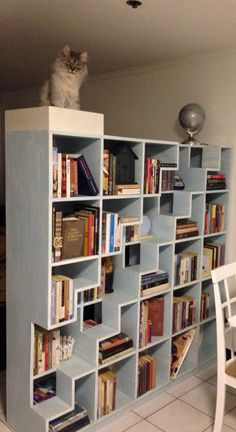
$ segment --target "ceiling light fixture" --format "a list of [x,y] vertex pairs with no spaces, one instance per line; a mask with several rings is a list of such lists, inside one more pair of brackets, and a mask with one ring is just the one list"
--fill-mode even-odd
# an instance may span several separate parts
[[137,8],[138,6],[142,5],[142,2],[138,0],[128,0],[126,3],[133,8]]

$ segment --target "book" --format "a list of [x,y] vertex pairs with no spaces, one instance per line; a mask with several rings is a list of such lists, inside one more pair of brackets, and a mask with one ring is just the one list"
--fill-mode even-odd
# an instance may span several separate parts
[[123,356],[128,354],[129,353],[133,351],[133,347],[130,347],[123,350],[122,351],[115,354],[107,358],[103,359],[99,359],[99,363],[102,364],[106,364],[110,362],[111,361],[118,359]]
[[159,298],[154,298],[148,301],[149,304],[148,317],[151,322],[152,326],[151,327],[151,335],[154,336],[163,336],[164,326],[164,297],[157,297]]
[[109,191],[109,151],[108,149],[104,149],[103,156],[103,193],[104,195],[108,195]]
[[99,343],[99,350],[104,351],[115,347],[131,339],[131,337],[126,334],[127,333],[121,332],[120,333],[104,340]]
[[175,379],[185,359],[194,337],[196,330],[192,329],[172,339],[172,350],[171,357],[172,355],[171,363],[170,379]]
[[82,256],[83,251],[84,233],[85,221],[81,218],[75,217],[63,217],[62,222],[62,232],[63,244],[61,256],[61,259],[69,259],[78,257]]
[[139,222],[140,220],[141,219],[137,216],[120,215],[119,215],[120,224],[121,223],[130,223],[128,224],[135,222]]
[[[64,432],[65,428],[67,428],[72,425],[77,426],[79,422],[80,421],[88,418],[88,413],[86,409],[76,402],[73,410],[49,422],[49,431],[52,432],[60,432],[60,431]],[[90,421],[88,423],[81,422],[79,425],[83,423],[83,427],[84,425],[89,423]]]
[[160,165],[162,167],[167,167],[172,168],[170,167],[177,168],[177,163],[171,162],[161,162]]
[[80,154],[77,159],[78,163],[78,190],[79,194],[86,195],[97,195],[99,191],[96,183],[85,158],[82,154]]
[[160,292],[163,290],[166,290],[170,288],[169,283],[170,282],[165,282],[167,283],[161,283],[152,287],[148,288],[141,288],[141,296],[143,297]]
[[133,347],[133,340],[130,338],[129,340],[125,341],[124,342],[113,347],[105,350],[99,350],[99,362],[100,360],[102,361],[109,358],[113,357],[114,355],[122,352],[128,349],[129,348]]
[[183,238],[187,238],[197,236],[199,235],[199,231],[197,230],[193,230],[195,231],[191,231],[183,233],[176,233],[176,240],[183,239]]

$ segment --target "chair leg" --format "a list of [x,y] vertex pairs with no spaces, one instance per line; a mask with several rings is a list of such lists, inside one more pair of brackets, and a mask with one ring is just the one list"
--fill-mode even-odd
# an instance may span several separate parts
[[214,427],[213,432],[221,432],[222,430],[223,421],[225,404],[226,387],[223,376],[218,376],[217,379],[217,394],[216,407],[215,416]]

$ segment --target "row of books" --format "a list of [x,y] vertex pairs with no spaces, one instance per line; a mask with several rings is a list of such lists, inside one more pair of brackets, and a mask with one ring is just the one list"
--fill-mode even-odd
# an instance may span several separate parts
[[74,154],[62,153],[58,152],[57,147],[53,147],[53,197],[56,198],[66,197],[67,198],[71,197],[75,197],[79,195],[97,195],[99,191],[97,185],[91,172],[87,162],[83,154],[76,153]]
[[189,282],[200,279],[199,278],[200,259],[200,255],[194,252],[183,252],[175,255],[175,285],[183,284]]
[[108,368],[106,368],[98,374],[98,400],[97,417],[99,418],[110,413],[115,409],[116,401],[116,380],[117,380],[115,372],[114,372]]
[[207,277],[211,275],[211,270],[216,268],[224,264],[225,258],[225,244],[213,243],[204,243],[203,252],[202,276],[203,277]]
[[100,285],[99,287],[95,287],[90,289],[88,289],[83,292],[83,302],[86,303],[92,301],[94,301],[103,297],[104,293],[101,292]]
[[172,332],[175,333],[195,323],[195,305],[196,301],[195,301],[194,297],[187,295],[183,295],[178,297],[173,297],[173,313],[172,328]]
[[207,190],[215,190],[226,189],[226,179],[225,174],[221,173],[216,173],[214,174],[208,174],[207,177]]
[[199,234],[197,222],[193,220],[189,219],[179,219],[178,221],[177,219],[176,232],[176,239],[181,239],[196,236]]
[[52,222],[52,261],[57,262],[61,260],[74,258],[82,256],[89,256],[98,254],[99,246],[99,214],[100,208],[88,205],[80,207],[73,213],[69,215],[63,215],[63,212],[53,207]]
[[148,391],[155,388],[156,386],[157,364],[157,360],[152,356],[147,353],[143,354],[140,354],[138,361],[138,390],[137,395],[138,397],[142,395]]
[[71,411],[49,422],[49,432],[75,432],[90,423],[90,421],[87,410],[79,404],[79,403],[75,402],[74,409]]
[[52,275],[51,284],[51,324],[53,325],[65,321],[69,320],[73,318],[74,308],[74,296],[73,283],[73,279],[70,278],[63,275]]
[[145,274],[141,276],[141,288],[140,295],[144,297],[145,296],[153,294],[169,288],[169,280],[168,273],[164,271],[160,270],[158,270],[158,271],[150,273]]
[[133,349],[133,342],[132,338],[125,333],[124,332],[120,332],[120,333],[105,340],[100,342],[99,345],[99,363],[101,364],[105,364],[122,356],[132,351]]
[[159,192],[160,180],[160,162],[158,159],[150,158],[145,158],[145,162],[144,191],[145,194],[158,194]]
[[60,363],[60,361],[68,360],[72,355],[75,341],[73,337],[64,335],[65,336],[61,336],[60,329],[52,330],[48,331],[38,326],[35,326],[34,337],[34,355],[33,374],[36,375],[55,367]]
[[120,219],[118,215],[118,213],[107,212],[103,212],[102,215],[102,252],[103,254],[116,252],[120,250],[121,238],[121,226]]
[[200,312],[200,318],[201,320],[206,319],[209,317],[210,298],[210,296],[208,292],[206,291],[202,291],[201,295]]
[[125,242],[127,243],[135,241],[138,241],[140,237],[140,225],[138,224],[139,225],[134,225],[126,226],[125,229],[125,233],[124,231],[125,237]]
[[224,230],[224,204],[216,203],[209,203],[211,204],[206,204],[205,217],[205,225],[204,234],[207,234],[220,232]]
[[115,193],[116,177],[116,155],[115,155],[108,149],[104,149],[103,156],[103,194],[106,195],[114,195]]
[[142,301],[140,305],[140,315],[139,338],[139,347],[141,348],[152,342],[152,337],[157,336],[163,336],[164,324],[164,297],[156,297],[149,300]]
[[174,190],[175,180],[175,172],[172,170],[162,170],[161,191],[170,191]]

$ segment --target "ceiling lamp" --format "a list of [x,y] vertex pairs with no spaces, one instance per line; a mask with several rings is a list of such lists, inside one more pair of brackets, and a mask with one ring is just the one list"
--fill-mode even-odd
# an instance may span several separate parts
[[138,0],[128,0],[126,3],[133,8],[137,8],[138,6],[142,5],[142,2]]

